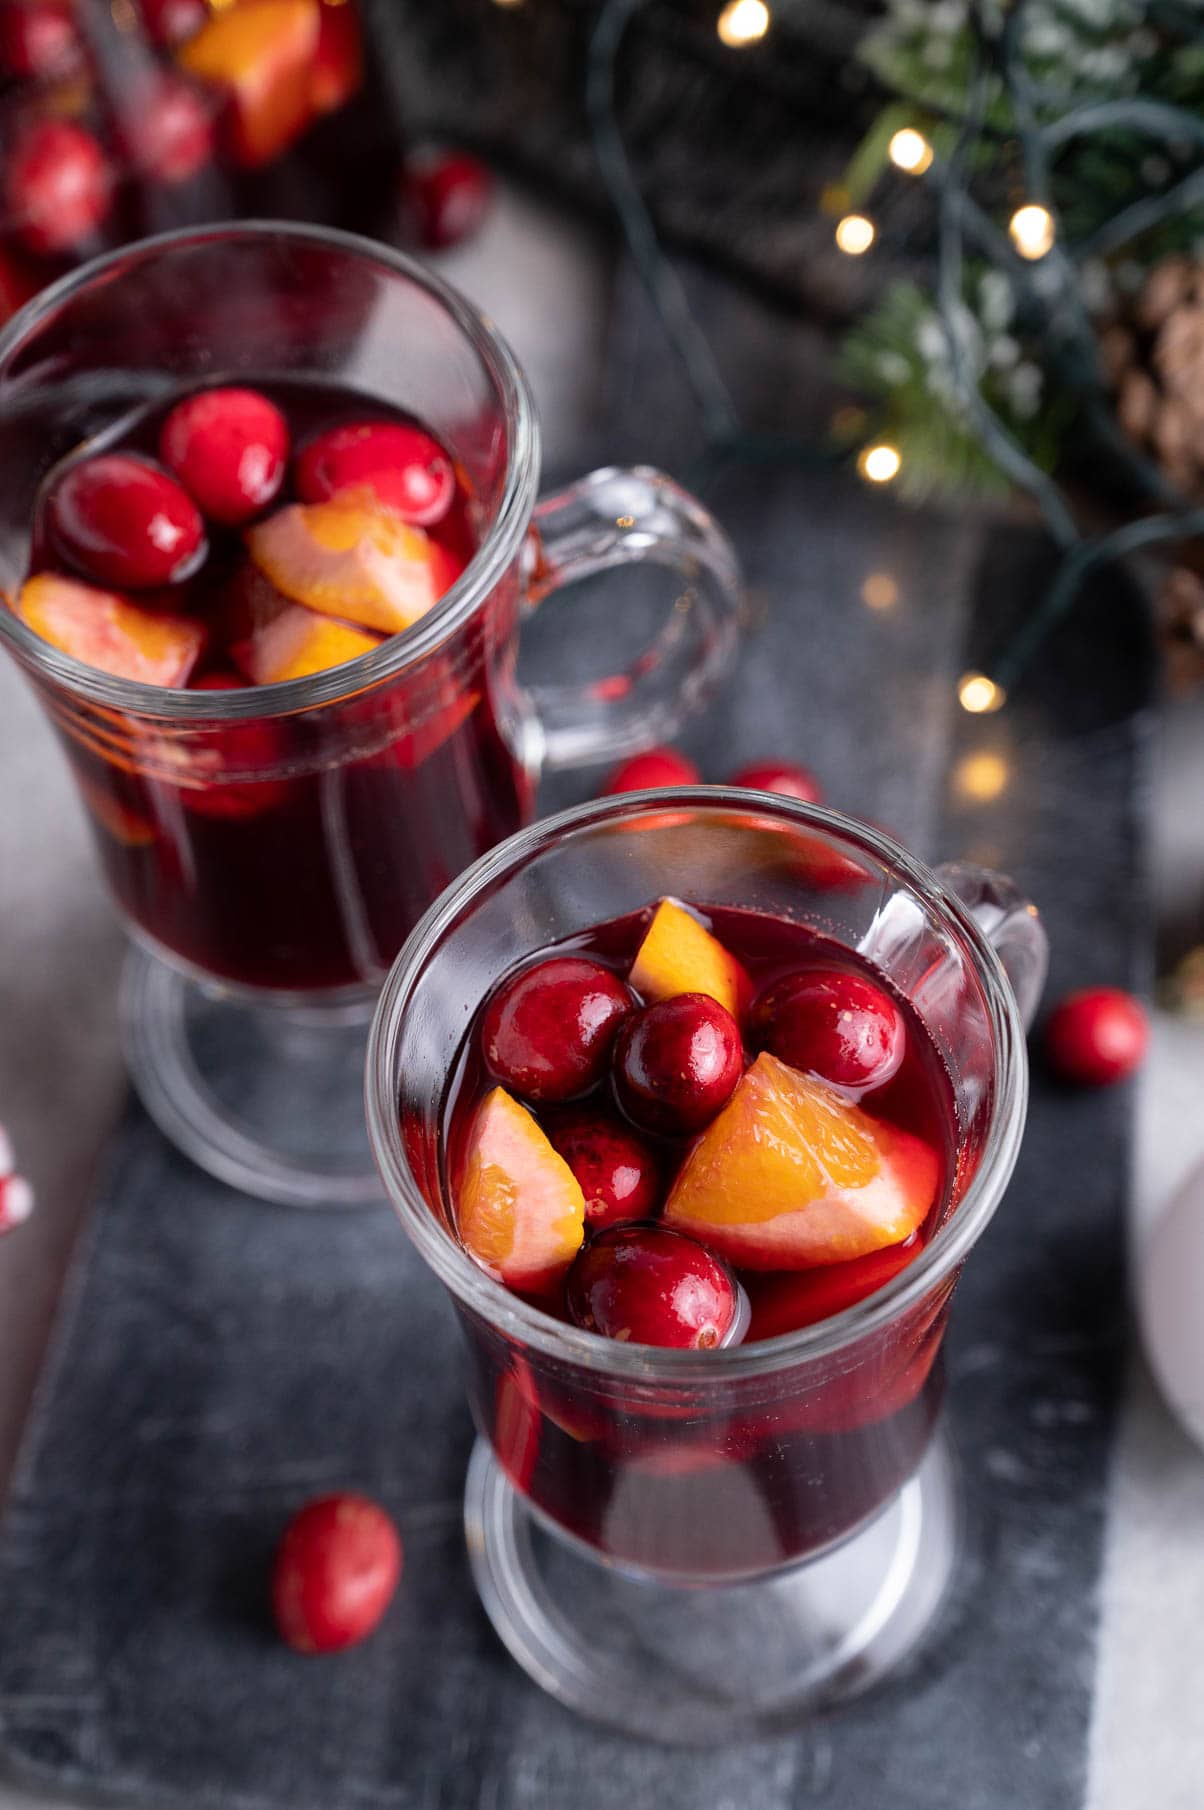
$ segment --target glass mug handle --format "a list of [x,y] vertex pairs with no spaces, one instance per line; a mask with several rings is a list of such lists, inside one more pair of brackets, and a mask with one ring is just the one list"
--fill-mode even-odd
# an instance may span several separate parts
[[1037,909],[1010,879],[994,871],[971,864],[953,862],[936,867],[936,877],[960,900],[995,950],[1012,988],[1025,1029],[1030,1028],[1044,989],[1049,964],[1049,942]]
[[554,591],[601,571],[647,561],[677,571],[685,583],[654,639],[625,670],[605,678],[530,687],[534,752],[542,766],[552,769],[617,759],[674,736],[685,717],[704,703],[733,663],[742,602],[741,578],[734,550],[723,531],[698,501],[668,477],[650,467],[603,468],[539,502],[533,517],[537,555],[528,582],[528,607],[535,608]]

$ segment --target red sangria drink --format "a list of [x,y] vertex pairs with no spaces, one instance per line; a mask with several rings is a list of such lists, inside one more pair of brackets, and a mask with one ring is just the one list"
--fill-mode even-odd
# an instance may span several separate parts
[[520,833],[455,884],[412,934],[385,987],[369,1045],[368,1108],[374,1151],[409,1236],[452,1294],[466,1341],[470,1401],[482,1438],[470,1469],[466,1513],[473,1568],[490,1617],[512,1652],[546,1687],[587,1713],[646,1734],[692,1741],[776,1728],[883,1675],[916,1642],[935,1614],[956,1553],[956,1493],[940,1428],[941,1344],[958,1270],[995,1207],[1015,1158],[1026,1103],[1023,1026],[1043,983],[1046,941],[1037,916],[1006,881],[977,869],[924,870],[880,834],[803,802],[711,787],[608,798]]
[[[31,302],[0,336],[0,449],[7,473],[0,632],[35,685],[72,764],[111,888],[135,941],[126,987],[127,1055],[144,1100],[170,1137],[226,1180],[276,1199],[378,1198],[362,1135],[344,1158],[336,1149],[356,1125],[365,1015],[400,944],[431,900],[471,861],[528,819],[539,766],[596,759],[655,738],[669,716],[708,691],[732,657],[739,590],[726,540],[693,499],[655,472],[605,471],[536,506],[539,437],[525,379],[494,330],[434,277],[388,249],[319,229],[263,224],[166,235],[85,267]],[[636,556],[686,572],[691,609],[675,616],[630,672],[526,691],[516,681],[519,618],[563,583]],[[336,1032],[347,1099],[340,1109],[330,1070]]]

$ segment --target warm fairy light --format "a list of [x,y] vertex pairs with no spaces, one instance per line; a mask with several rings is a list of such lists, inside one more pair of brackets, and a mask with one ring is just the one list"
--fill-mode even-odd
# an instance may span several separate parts
[[728,0],[717,20],[717,32],[722,42],[729,47],[741,47],[757,41],[766,36],[771,20],[770,10],[763,0]]
[[860,256],[870,249],[876,236],[876,230],[872,221],[860,214],[847,214],[841,218],[835,229],[836,244],[841,251],[851,256]]
[[867,575],[861,587],[861,597],[866,606],[877,611],[883,611],[892,608],[898,599],[898,587],[894,579],[885,573],[876,572]]
[[1055,228],[1053,218],[1048,209],[1039,204],[1029,203],[1016,210],[1009,223],[1009,233],[1016,250],[1021,257],[1033,261],[1041,259],[1052,249],[1055,239]]
[[988,714],[1000,709],[1006,701],[1006,692],[985,674],[971,671],[963,674],[958,683],[957,689],[959,701],[964,709],[973,714]]
[[906,173],[918,175],[923,174],[931,165],[934,153],[931,145],[921,133],[911,128],[904,128],[894,133],[888,144],[888,155],[895,166]]
[[862,477],[875,484],[885,484],[891,482],[897,475],[903,463],[898,449],[888,443],[878,443],[863,449],[858,459],[858,469]]
[[1007,761],[999,754],[985,751],[967,755],[954,768],[953,780],[956,793],[965,800],[975,803],[989,803],[1000,797],[1006,789],[1011,776]]

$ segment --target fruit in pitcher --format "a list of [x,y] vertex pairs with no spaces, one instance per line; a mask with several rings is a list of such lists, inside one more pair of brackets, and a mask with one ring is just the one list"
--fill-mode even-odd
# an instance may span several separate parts
[[403,1563],[402,1544],[390,1516],[376,1503],[363,1495],[342,1493],[318,1499],[305,1506],[288,1525],[278,1550],[272,1578],[272,1602],[277,1628],[288,1645],[301,1654],[314,1654],[340,1651],[366,1638],[378,1626],[396,1591]]
[[333,112],[346,103],[359,89],[363,72],[363,48],[356,8],[349,0],[321,0],[319,36],[310,74],[310,98],[314,111],[319,114]]
[[187,577],[206,556],[204,524],[191,497],[167,472],[142,455],[114,452],[78,461],[66,470],[50,491],[47,507],[51,535],[58,548],[89,577],[106,584],[135,589],[155,589]]
[[753,991],[743,967],[699,921],[677,901],[667,897],[659,902],[632,966],[630,977],[632,986],[649,1001],[660,1001],[682,993],[706,993],[739,1020]]
[[177,476],[207,517],[224,525],[239,525],[270,504],[282,485],[289,453],[289,431],[281,411],[258,391],[241,388],[220,388],[198,392],[177,404],[168,414],[160,433],[160,454],[166,466]]
[[922,1225],[935,1201],[941,1171],[937,1153],[926,1142],[896,1126],[873,1119],[824,1084],[805,1077],[764,1051],[743,1077],[730,1100],[687,1154],[666,1202],[663,1222],[698,1238],[740,1268],[787,1270],[850,1260],[906,1239]]
[[924,1246],[914,1235],[900,1243],[849,1261],[824,1265],[805,1270],[753,1277],[749,1287],[751,1314],[749,1338],[755,1340],[771,1338],[824,1320],[871,1296],[912,1263]]
[[602,1078],[619,1027],[635,1006],[631,991],[613,971],[598,962],[576,957],[557,957],[524,970],[501,985],[487,1007],[482,1024],[481,1047],[492,1075],[525,1099],[558,1103],[583,1093]]
[[247,531],[246,541],[253,561],[283,595],[308,608],[390,634],[400,632],[419,620],[439,599],[442,590],[436,579],[426,535],[385,510],[359,502],[339,500],[314,505],[290,504]]
[[312,119],[311,72],[321,33],[319,0],[240,0],[239,4],[216,11],[177,51],[180,64],[189,74],[218,88],[229,101],[233,155],[246,167],[260,167],[284,153]]
[[95,233],[108,215],[112,192],[112,170],[101,144],[89,131],[70,121],[47,117],[22,127],[4,159],[4,208],[27,246],[41,255],[54,256],[75,250]]
[[739,1287],[727,1264],[692,1239],[658,1225],[612,1226],[595,1236],[575,1259],[566,1281],[566,1301],[573,1320],[580,1327],[619,1341],[680,1349],[709,1350],[723,1344],[736,1327],[741,1309]]
[[614,1051],[615,1090],[622,1109],[645,1130],[666,1134],[690,1134],[709,1122],[729,1099],[744,1070],[741,1031],[732,1014],[706,993],[683,993],[633,1013],[620,1031]]
[[561,1280],[583,1241],[585,1202],[580,1184],[528,1110],[499,1086],[484,1098],[473,1125],[457,1197],[459,1231],[465,1247],[483,1269],[511,1287],[529,1293],[542,1293]]
[[131,167],[147,180],[170,186],[188,181],[213,160],[214,130],[210,107],[191,83],[175,73],[155,74],[134,85],[118,119],[116,135],[119,149]]
[[14,606],[15,613],[42,639],[85,664],[116,676],[171,688],[185,685],[205,643],[205,629],[198,621],[143,608],[117,594],[47,572],[25,581]]
[[380,646],[380,638],[295,605],[286,605],[247,639],[230,646],[230,655],[241,672],[255,684],[270,684],[307,676],[345,663]]
[[583,1189],[587,1227],[595,1231],[606,1225],[643,1219],[653,1215],[659,1204],[661,1188],[660,1165],[652,1147],[630,1127],[594,1107],[568,1108],[549,1120],[547,1132],[556,1150],[563,1156]]
[[902,1014],[888,993],[862,976],[838,969],[805,969],[775,981],[756,1002],[751,1021],[764,1046],[788,1065],[837,1086],[863,1091],[881,1086],[896,1073],[903,1059],[906,1035]]
[[21,80],[45,81],[60,77],[72,70],[81,61],[82,47],[68,0],[8,0],[0,10],[0,64],[5,74]]
[[451,461],[436,441],[418,427],[401,423],[358,421],[333,428],[311,440],[297,455],[295,480],[298,494],[305,503],[319,503],[347,495],[393,512],[403,521],[419,527],[431,527],[446,516],[455,495],[455,476]]

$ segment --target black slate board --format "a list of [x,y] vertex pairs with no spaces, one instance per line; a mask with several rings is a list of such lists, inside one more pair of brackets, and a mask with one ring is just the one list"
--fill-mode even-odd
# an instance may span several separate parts
[[[1037,1072],[1027,1141],[1013,1187],[960,1287],[950,1338],[951,1422],[964,1468],[972,1533],[941,1634],[905,1678],[792,1739],[696,1756],[599,1733],[541,1696],[505,1657],[475,1602],[461,1542],[460,1494],[470,1439],[452,1317],[386,1211],[316,1217],[248,1202],[192,1170],[133,1108],[118,1134],[77,1262],[0,1539],[0,1748],[13,1772],[65,1792],[158,1809],[219,1803],[235,1810],[600,1810],[788,1809],[811,1801],[874,1810],[1071,1810],[1083,1800],[1105,1487],[1123,1329],[1122,1210],[1129,1150],[1128,1093],[1067,1096]],[[735,534],[766,615],[728,695],[687,738],[711,778],[769,751],[812,761],[826,777],[832,802],[882,820],[927,857],[985,856],[1010,869],[1041,903],[1054,947],[1053,990],[1086,980],[1142,985],[1148,957],[1140,832],[1150,651],[1141,603],[1115,579],[1074,616],[1005,714],[972,721],[954,706],[952,678],[1048,573],[1044,547],[1027,533],[908,514],[845,477],[739,472],[713,498]],[[283,1520],[309,1494],[338,1485],[370,1489],[396,1513],[409,1555],[403,1588],[379,1637],[333,1662],[300,1660],[273,1642],[263,1606],[266,1568]],[[531,665],[591,642],[586,596],[533,623]],[[955,778],[966,755],[989,750],[1009,762],[1010,785],[990,804],[965,802]],[[870,571],[890,573],[900,593],[892,609],[867,609],[859,589]],[[579,775],[545,788],[549,806],[589,790]]]

